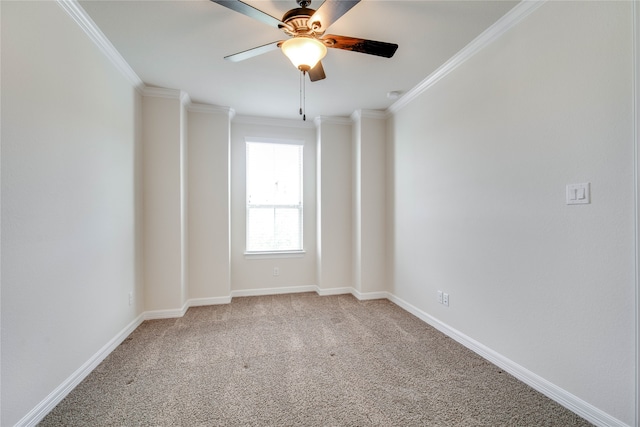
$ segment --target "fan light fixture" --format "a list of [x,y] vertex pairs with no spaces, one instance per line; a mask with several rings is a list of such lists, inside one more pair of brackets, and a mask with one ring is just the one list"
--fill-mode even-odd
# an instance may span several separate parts
[[290,60],[295,67],[304,72],[308,71],[315,67],[320,60],[327,54],[327,47],[321,42],[313,38],[300,36],[298,37],[294,37],[283,42],[281,46],[282,51]]

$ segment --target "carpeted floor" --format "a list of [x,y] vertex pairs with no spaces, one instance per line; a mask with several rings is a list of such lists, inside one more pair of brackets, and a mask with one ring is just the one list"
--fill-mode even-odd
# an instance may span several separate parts
[[590,424],[473,353],[387,300],[359,301],[350,295],[320,297],[314,293],[234,298],[231,304],[191,308],[183,318],[144,322],[41,422],[41,426],[429,426],[586,426]]

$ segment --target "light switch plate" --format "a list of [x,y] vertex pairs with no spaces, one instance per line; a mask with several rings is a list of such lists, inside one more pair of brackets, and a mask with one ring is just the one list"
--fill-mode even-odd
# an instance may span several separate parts
[[583,204],[590,204],[590,183],[581,183],[577,184],[570,184],[566,186],[566,205]]

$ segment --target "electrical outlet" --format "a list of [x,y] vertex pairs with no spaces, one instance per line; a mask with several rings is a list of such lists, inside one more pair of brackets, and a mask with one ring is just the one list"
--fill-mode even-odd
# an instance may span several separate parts
[[442,298],[442,302],[445,306],[449,306],[449,294],[447,293],[443,293]]
[[128,297],[129,305],[130,307],[133,303],[133,292],[129,292]]
[[273,276],[278,276],[280,275],[280,271],[278,267],[274,267],[273,272]]
[[442,304],[443,302],[443,292],[439,290],[437,292],[437,297],[438,303]]

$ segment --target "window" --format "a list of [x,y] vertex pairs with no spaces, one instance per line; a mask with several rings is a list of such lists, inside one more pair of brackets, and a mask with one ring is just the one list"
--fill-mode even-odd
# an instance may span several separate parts
[[303,143],[296,141],[270,141],[253,139],[246,142],[246,252],[272,252],[303,251],[303,190],[302,173]]

